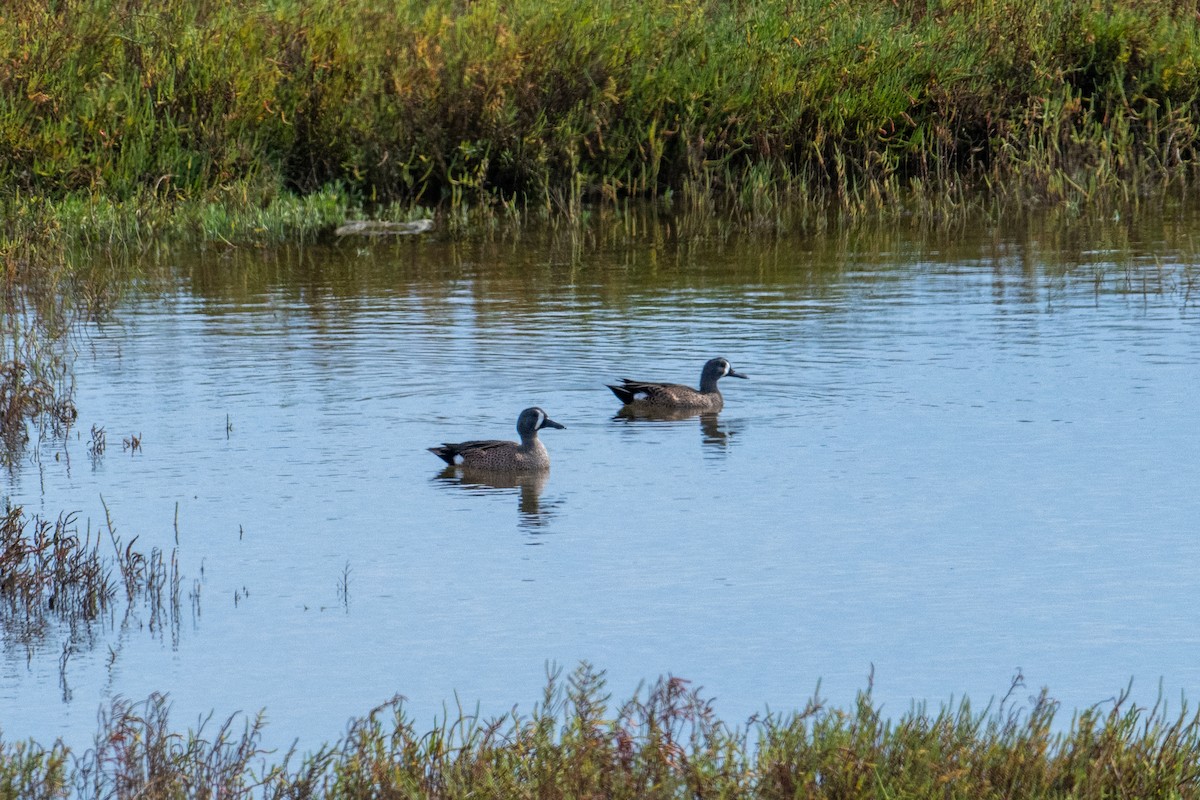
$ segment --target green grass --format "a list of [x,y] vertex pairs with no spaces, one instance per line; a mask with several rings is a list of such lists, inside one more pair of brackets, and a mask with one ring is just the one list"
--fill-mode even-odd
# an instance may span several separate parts
[[403,0],[383,5],[371,0],[60,0],[19,0],[0,14],[0,203],[10,210],[43,198],[72,225],[134,239],[170,228],[216,239],[321,229],[346,209],[438,207],[516,208],[576,217],[587,204],[660,197],[760,216],[784,204],[831,204],[849,214],[931,203],[946,214],[981,192],[1020,204],[1088,204],[1106,196],[1135,197],[1193,174],[1199,137],[1200,25],[1193,5],[1172,0],[1095,0],[1069,4],[1043,0],[738,0]]
[[847,710],[829,708],[815,695],[801,711],[763,716],[733,727],[718,719],[709,700],[678,678],[663,679],[624,703],[613,703],[602,674],[584,663],[567,678],[553,671],[542,699],[527,716],[516,711],[492,721],[458,710],[439,723],[420,729],[398,698],[355,720],[338,740],[306,754],[263,750],[264,719],[235,717],[182,732],[172,726],[168,698],[156,695],[139,704],[117,699],[101,717],[94,747],[79,755],[63,745],[0,740],[0,797],[33,800],[56,798],[439,798],[809,798],[1163,798],[1200,796],[1200,717],[1185,707],[1172,714],[1163,701],[1149,708],[1132,705],[1126,693],[1059,723],[1057,704],[1043,692],[1023,703],[1012,698],[1024,686],[1018,674],[1007,697],[978,711],[966,701],[931,711],[920,705],[893,719],[886,719],[867,688]]

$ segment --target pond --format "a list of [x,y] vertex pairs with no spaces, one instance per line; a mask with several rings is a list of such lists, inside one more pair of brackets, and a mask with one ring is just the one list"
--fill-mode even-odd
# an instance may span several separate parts
[[[216,250],[163,253],[141,265],[108,316],[74,335],[77,423],[66,441],[43,439],[4,476],[7,499],[49,519],[74,510],[80,530],[100,534],[107,513],[123,541],[177,552],[182,599],[169,625],[153,625],[143,609],[73,629],[63,624],[31,637],[6,630],[0,666],[0,728],[6,738],[89,744],[99,710],[114,699],[169,693],[180,729],[208,714],[266,711],[268,745],[312,748],[341,734],[347,720],[400,693],[420,728],[461,706],[490,715],[537,702],[549,664],[605,668],[616,699],[668,672],[693,681],[731,724],[763,711],[800,708],[817,687],[832,705],[845,705],[872,680],[886,715],[969,696],[980,708],[1023,673],[1028,696],[1044,685],[1068,712],[1112,697],[1132,681],[1136,700],[1195,698],[1200,682],[1200,459],[1196,393],[1200,364],[1196,209],[1180,207],[1127,218],[946,229],[872,228],[767,235],[642,220],[638,227],[450,241],[443,236],[348,241],[286,251]],[[472,438],[514,438],[517,413],[536,404],[566,428],[541,432],[554,466],[543,479],[486,479],[449,470],[425,448]],[[726,407],[717,415],[630,420],[605,385],[626,377],[696,384],[705,360],[722,355],[749,379],[721,381]],[[91,427],[105,429],[106,450],[88,449]]]

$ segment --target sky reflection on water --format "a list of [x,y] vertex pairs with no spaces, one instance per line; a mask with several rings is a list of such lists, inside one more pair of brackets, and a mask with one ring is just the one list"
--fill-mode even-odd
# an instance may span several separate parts
[[[618,698],[665,672],[694,679],[734,723],[761,709],[798,707],[818,683],[834,704],[848,703],[874,665],[876,695],[893,714],[915,701],[1003,695],[1016,669],[1072,708],[1109,698],[1133,678],[1142,697],[1200,688],[1198,473],[1194,398],[1200,343],[1189,279],[1195,261],[1180,230],[1148,227],[1089,250],[1030,234],[987,231],[946,241],[893,232],[876,239],[659,241],[567,254],[544,243],[450,245],[436,239],[278,254],[179,255],[80,340],[76,373],[80,439],[44,446],[6,481],[10,499],[46,516],[73,509],[95,530],[105,501],[123,535],[170,548],[178,509],[181,570],[200,595],[173,638],[147,632],[145,619],[115,620],[79,642],[60,681],[64,629],[26,647],[6,633],[0,664],[0,724],[6,737],[87,742],[106,699],[170,692],[182,726],[204,713],[267,708],[269,743],[310,747],[339,735],[347,719],[400,692],[420,722],[431,722],[455,696],[492,714],[536,701],[548,661],[608,668]],[[447,469],[424,448],[449,439],[511,437],[517,411],[536,404],[568,427],[543,438],[554,464],[545,478],[502,480]],[[604,384],[625,376],[695,384],[705,359],[726,355],[750,380],[722,382],[727,405],[718,417],[626,418]],[[85,456],[86,432],[94,423],[111,438],[140,434],[142,451]]]

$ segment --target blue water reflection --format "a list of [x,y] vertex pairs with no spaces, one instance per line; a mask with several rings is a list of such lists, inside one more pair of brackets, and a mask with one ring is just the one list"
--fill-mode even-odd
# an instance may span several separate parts
[[[521,473],[510,473],[474,470],[460,466],[447,466],[434,479],[438,485],[453,490],[460,490],[472,495],[483,497],[515,497],[517,527],[524,532],[536,535],[549,527],[562,503],[561,499],[542,501],[542,495],[550,475],[545,472]],[[536,538],[528,542],[532,545],[541,544]]]
[[[110,697],[170,692],[183,725],[204,713],[267,708],[269,743],[313,746],[338,734],[347,719],[400,692],[420,720],[432,721],[455,696],[492,714],[537,700],[546,662],[588,659],[609,670],[617,696],[667,671],[704,685],[727,720],[800,705],[819,681],[833,704],[849,702],[874,664],[876,697],[897,714],[912,701],[1002,695],[1017,668],[1071,708],[1104,700],[1133,680],[1142,697],[1200,687],[1198,485],[1200,441],[1193,400],[1200,355],[1189,228],[1150,220],[1143,228],[1104,227],[1087,248],[1057,232],[981,230],[971,233],[645,241],[578,251],[547,240],[454,243],[436,240],[257,254],[178,254],[133,289],[109,321],[81,335],[76,370],[79,425],[71,442],[47,442],[5,480],[9,499],[50,517],[69,509],[97,531],[107,505],[122,535],[171,549],[177,528],[186,607],[176,635],[150,635],[145,613],[23,641],[6,631],[0,665],[0,719],[6,738],[89,740],[98,706]],[[541,406],[568,428],[545,440],[554,464],[548,476],[506,479],[446,470],[424,448],[468,430],[507,432],[522,407]],[[753,376],[729,389],[720,415],[629,418],[604,385],[629,373],[687,382],[716,353]],[[136,433],[142,449],[87,456],[87,429],[103,425],[112,443]]]

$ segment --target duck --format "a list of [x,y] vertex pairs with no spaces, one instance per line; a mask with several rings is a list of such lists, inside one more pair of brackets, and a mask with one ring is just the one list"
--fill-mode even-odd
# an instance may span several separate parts
[[546,428],[565,429],[565,426],[549,418],[545,411],[538,407],[532,407],[522,410],[517,421],[517,431],[521,439],[520,443],[506,440],[475,440],[458,443],[444,443],[440,446],[427,448],[449,465],[459,464],[470,469],[500,472],[536,472],[547,471],[550,466],[549,454],[538,437],[538,431]]
[[608,385],[609,389],[626,405],[646,409],[663,409],[705,411],[720,411],[723,407],[723,398],[717,386],[718,381],[724,377],[749,378],[746,374],[735,371],[727,359],[719,357],[706,361],[701,374],[699,391],[683,385],[622,379],[621,385]]

